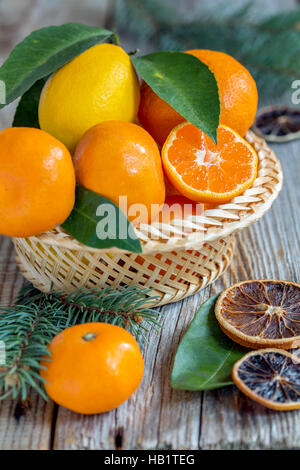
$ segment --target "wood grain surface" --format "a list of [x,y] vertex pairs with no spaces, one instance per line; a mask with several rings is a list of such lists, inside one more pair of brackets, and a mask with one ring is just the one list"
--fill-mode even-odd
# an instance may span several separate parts
[[[201,303],[215,293],[235,282],[252,278],[275,278],[299,281],[300,266],[299,251],[300,187],[299,183],[300,165],[300,140],[292,143],[272,146],[283,166],[285,180],[282,192],[270,211],[262,220],[236,236],[236,252],[231,266],[222,278],[199,294],[172,305],[161,307],[164,327],[160,333],[149,332],[149,341],[144,351],[145,365],[145,374],[140,388],[128,401],[117,409],[103,415],[87,416],[78,415],[43,400],[32,393],[28,409],[22,410],[10,399],[0,403],[0,449],[232,449],[300,449],[300,411],[278,412],[265,409],[246,398],[234,387],[200,393],[190,393],[172,390],[169,383],[174,356],[180,340]],[[12,46],[33,29],[49,24],[57,24],[67,21],[78,21],[106,26],[112,2],[99,0],[79,1],[12,0],[5,2],[0,0],[0,61],[6,57]],[[2,237],[0,241],[0,300],[2,305],[9,305],[23,282],[15,264],[12,244],[8,238]],[[0,128],[10,124],[14,107],[13,105],[0,112]],[[274,9],[282,7],[282,1],[269,0],[260,3]],[[294,1],[286,1],[285,7],[293,6]],[[192,6],[196,1],[184,1]],[[181,9],[184,3],[177,0]]]

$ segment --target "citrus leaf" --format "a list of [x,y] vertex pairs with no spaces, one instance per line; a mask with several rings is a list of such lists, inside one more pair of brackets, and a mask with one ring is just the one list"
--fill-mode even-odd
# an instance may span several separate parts
[[0,80],[5,84],[6,96],[5,104],[0,104],[0,109],[10,103],[23,94],[38,80],[52,73],[88,48],[96,44],[113,37],[116,38],[113,32],[102,28],[97,28],[77,23],[68,23],[58,26],[49,26],[33,32],[17,45],[0,68]]
[[47,77],[39,80],[23,95],[19,102],[17,107],[12,125],[16,127],[30,127],[39,128],[38,110],[40,95],[43,87],[47,79]]
[[132,252],[138,253],[142,252],[140,240],[136,236],[132,226],[124,213],[112,202],[106,198],[81,186],[77,186],[76,191],[75,205],[68,219],[62,224],[62,228],[76,239],[85,245],[95,248],[103,249],[115,247]]
[[142,57],[131,56],[131,59],[137,71],[153,90],[157,95],[169,104],[188,121],[196,126],[210,137],[211,137],[216,144],[217,134],[217,129],[219,124],[220,106],[217,83],[214,75],[207,66],[194,56],[181,52],[170,52],[165,51],[153,53]]
[[222,332],[215,317],[214,310],[219,293],[202,304],[190,326],[180,343],[176,354],[171,379],[171,386],[176,389],[195,391],[213,389],[233,384],[231,376],[233,364],[246,354],[247,350],[232,341],[226,336]]

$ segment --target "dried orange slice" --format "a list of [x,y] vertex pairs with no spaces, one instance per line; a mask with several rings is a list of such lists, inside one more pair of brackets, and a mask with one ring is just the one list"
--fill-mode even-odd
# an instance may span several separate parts
[[300,359],[283,350],[269,349],[263,349],[265,350],[253,351],[247,354],[234,365],[232,374],[233,380],[239,389],[246,395],[253,400],[269,408],[277,410],[287,410],[300,409]]
[[227,202],[244,191],[251,186],[257,174],[258,157],[252,146],[230,128],[220,125],[217,132],[217,145],[203,132],[190,123],[184,122],[173,129],[169,135],[162,149],[162,158],[165,171],[170,181],[179,192],[188,198],[197,201],[213,203]]
[[253,280],[238,283],[228,288],[219,297],[215,309],[216,317],[223,332],[234,341],[246,347],[256,349],[272,347],[283,349],[296,348],[300,346],[300,284],[288,281],[264,280]]

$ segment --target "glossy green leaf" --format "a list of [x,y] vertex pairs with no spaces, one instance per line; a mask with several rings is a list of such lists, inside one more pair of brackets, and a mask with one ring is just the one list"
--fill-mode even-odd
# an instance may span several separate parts
[[47,78],[44,78],[39,80],[24,94],[20,100],[16,110],[13,122],[13,126],[20,127],[30,127],[39,128],[38,110],[40,95]]
[[116,205],[106,198],[79,185],[76,189],[76,198],[74,207],[68,219],[62,224],[62,228],[80,242],[88,246],[95,248],[103,249],[115,247],[129,251],[138,253],[142,252],[140,240],[136,236],[132,226],[124,213]]
[[181,52],[170,52],[165,51],[153,53],[142,57],[131,56],[131,59],[137,71],[154,91],[159,96],[170,105],[188,121],[196,126],[209,136],[216,142],[217,136],[217,129],[219,124],[220,106],[217,83],[213,74],[207,66],[194,56]]
[[231,374],[234,363],[246,354],[247,350],[232,341],[226,336],[222,332],[215,317],[214,310],[218,294],[202,304],[190,326],[180,343],[176,354],[171,379],[171,386],[176,389],[194,391],[214,389],[233,384]]
[[38,80],[49,75],[81,53],[96,44],[113,37],[116,38],[113,32],[102,28],[98,28],[76,23],[68,23],[58,26],[49,26],[33,32],[14,48],[10,55],[0,68],[0,80],[5,84],[6,96],[6,104],[0,104],[0,109],[10,103],[30,89],[33,84]]

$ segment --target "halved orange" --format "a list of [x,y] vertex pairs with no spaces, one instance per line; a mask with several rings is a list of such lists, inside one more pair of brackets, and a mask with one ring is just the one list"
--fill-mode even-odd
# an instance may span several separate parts
[[184,122],[173,129],[169,135],[162,149],[162,158],[165,171],[170,181],[180,193],[192,200],[213,203],[221,203],[226,202],[239,195],[251,186],[257,174],[258,158],[252,146],[234,131],[228,127],[220,125],[217,132],[217,146],[206,134],[190,123]]
[[250,398],[268,408],[282,411],[289,410],[300,409],[300,359],[297,357],[283,350],[275,349],[266,349],[262,350],[251,351],[247,354],[234,365],[232,373],[233,380],[239,389]]
[[228,288],[219,296],[215,308],[215,315],[223,332],[232,340],[246,347],[254,349],[269,348],[291,349],[300,347],[300,285],[291,281],[271,280],[250,280],[238,283]]

